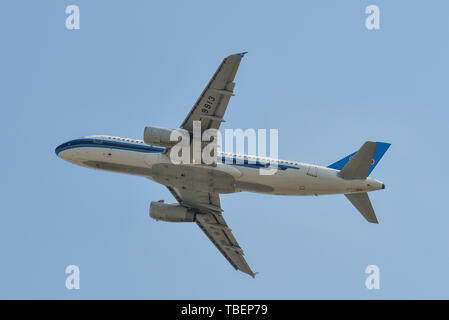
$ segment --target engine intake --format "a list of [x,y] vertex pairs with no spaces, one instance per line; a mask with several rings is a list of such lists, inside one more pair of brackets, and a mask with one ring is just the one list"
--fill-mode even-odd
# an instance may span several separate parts
[[180,139],[172,141],[170,139],[172,133],[178,131],[179,133],[178,138],[183,132],[175,129],[171,129],[149,126],[144,128],[144,142],[147,144],[156,146],[167,147],[171,147],[177,144]]
[[177,204],[171,204],[165,203],[161,201],[156,202],[152,201],[150,205],[149,214],[150,212],[150,217],[158,221],[160,220],[168,222],[195,222],[195,214],[192,209],[186,208]]

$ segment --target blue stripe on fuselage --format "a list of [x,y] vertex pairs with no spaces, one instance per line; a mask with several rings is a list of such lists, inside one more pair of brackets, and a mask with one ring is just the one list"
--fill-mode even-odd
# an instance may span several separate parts
[[[222,158],[221,162],[228,165],[233,165],[246,167],[253,168],[270,168],[271,163],[269,162],[263,163],[265,162],[255,161],[250,159],[240,158],[235,157],[231,158],[223,156],[220,157]],[[272,163],[273,167],[277,167],[281,170],[285,170],[289,168],[298,170],[301,168],[292,166],[285,165],[278,163]]]
[[59,155],[59,153],[65,150],[76,148],[87,147],[108,148],[132,151],[148,153],[161,153],[166,149],[158,147],[139,145],[129,143],[114,141],[105,140],[97,139],[76,139],[62,144],[55,149],[56,154]]
[[[98,139],[75,139],[62,144],[55,149],[55,152],[58,156],[61,151],[77,148],[87,147],[100,148],[107,148],[147,153],[162,153],[166,148],[157,147],[146,145],[138,145],[129,143]],[[224,164],[240,166],[257,169],[270,167],[270,163],[266,161],[266,163],[243,158],[239,158],[235,156],[231,158],[223,156],[219,156]],[[277,163],[279,170],[285,170],[289,168],[297,170],[301,168]],[[273,162],[273,167],[277,164]]]

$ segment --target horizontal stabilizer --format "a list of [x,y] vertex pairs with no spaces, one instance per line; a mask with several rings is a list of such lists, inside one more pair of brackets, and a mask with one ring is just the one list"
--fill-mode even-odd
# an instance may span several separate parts
[[378,221],[371,203],[369,197],[367,193],[358,193],[354,194],[345,194],[345,195],[348,199],[356,208],[363,216],[368,222],[378,224]]
[[363,145],[355,155],[350,160],[343,168],[339,173],[340,176],[345,179],[366,179],[368,175],[375,150],[376,150],[376,142],[367,141]]

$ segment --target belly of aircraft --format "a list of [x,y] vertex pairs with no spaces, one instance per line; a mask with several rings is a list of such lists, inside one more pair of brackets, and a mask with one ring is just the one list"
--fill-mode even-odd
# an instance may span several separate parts
[[221,193],[231,193],[243,191],[279,195],[310,195],[344,193],[345,188],[337,183],[337,179],[326,179],[326,177],[319,177],[308,176],[305,171],[292,169],[280,170],[270,175],[264,174],[258,168],[236,167],[231,165],[219,164],[215,167],[209,166],[185,165],[174,165],[165,155],[157,154],[146,154],[106,148],[79,148],[73,152],[75,156],[74,163],[90,168],[146,177],[161,184],[175,188]]

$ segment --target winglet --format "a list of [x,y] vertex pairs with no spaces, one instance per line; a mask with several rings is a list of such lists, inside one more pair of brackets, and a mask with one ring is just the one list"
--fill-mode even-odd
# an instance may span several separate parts
[[249,53],[247,52],[240,52],[242,53],[238,53],[236,54],[243,58],[245,54]]
[[260,273],[258,272],[253,272],[251,275],[252,278],[255,278],[256,275]]

